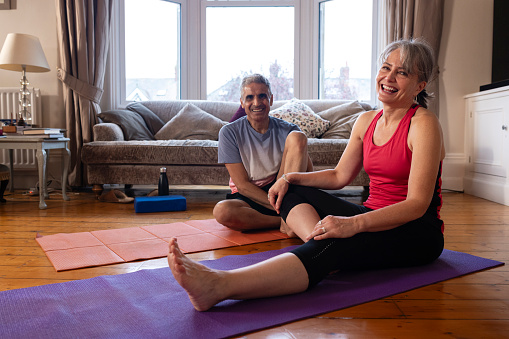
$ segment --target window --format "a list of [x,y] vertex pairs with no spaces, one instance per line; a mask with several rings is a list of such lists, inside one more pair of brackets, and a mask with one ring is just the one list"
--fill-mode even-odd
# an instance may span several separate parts
[[173,3],[168,1],[152,0],[125,0],[125,63],[126,101],[160,100],[180,99],[180,86],[179,79],[180,67],[179,63],[180,4]]
[[122,107],[133,101],[146,100],[195,99],[238,101],[240,80],[245,74],[257,72],[266,75],[271,82],[276,101],[295,97],[301,99],[357,99],[375,104],[373,79],[376,71],[378,0],[144,0],[114,0],[112,44],[110,50],[110,78],[106,79],[112,99],[109,104],[111,108]]
[[[240,97],[240,84],[243,77],[248,74],[259,73],[267,77],[271,83],[272,90],[276,100],[284,100],[293,98],[294,58],[294,7],[256,7],[247,6],[243,7],[206,7],[206,62],[207,100],[238,101]],[[245,24],[253,19],[264,23],[249,26]]]
[[320,39],[319,50],[320,54],[319,77],[319,99],[354,99],[368,102],[372,101],[372,93],[374,86],[374,75],[371,67],[375,61],[373,57],[373,23],[369,20],[359,20],[359,18],[371,18],[373,10],[373,0],[336,0],[321,2],[319,10],[320,22]]

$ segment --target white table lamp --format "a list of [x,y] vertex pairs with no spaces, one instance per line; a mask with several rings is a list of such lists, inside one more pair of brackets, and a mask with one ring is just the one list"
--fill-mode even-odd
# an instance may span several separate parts
[[13,71],[21,71],[22,73],[20,96],[20,113],[25,122],[30,124],[31,120],[31,115],[29,108],[31,105],[29,97],[29,92],[27,87],[29,83],[26,77],[26,72],[48,72],[50,69],[44,53],[38,38],[31,35],[16,33],[9,33],[0,52],[0,68]]

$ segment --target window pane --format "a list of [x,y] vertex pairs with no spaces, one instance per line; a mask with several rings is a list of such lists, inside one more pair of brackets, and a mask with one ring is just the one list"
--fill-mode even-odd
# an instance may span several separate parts
[[372,0],[335,0],[320,3],[320,89],[319,98],[324,99],[355,99],[363,101],[371,101],[371,90],[374,85],[371,78],[372,62]]
[[125,63],[126,85],[126,101],[159,100],[180,99],[180,62],[179,58],[180,52],[180,4],[159,0],[125,0]]
[[[255,73],[261,73],[270,80],[275,100],[291,99],[293,95],[294,63],[294,7],[208,7],[206,11],[206,34],[207,100],[238,101],[240,97],[240,84],[244,75]],[[256,20],[257,24],[249,23]]]

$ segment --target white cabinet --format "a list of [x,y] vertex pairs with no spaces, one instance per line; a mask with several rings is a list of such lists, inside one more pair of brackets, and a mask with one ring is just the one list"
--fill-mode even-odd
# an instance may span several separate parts
[[472,94],[465,97],[466,101],[466,117],[465,146],[468,161],[466,168],[464,182],[464,189],[466,193],[504,204],[509,206],[509,181],[508,177],[509,161],[509,86]]

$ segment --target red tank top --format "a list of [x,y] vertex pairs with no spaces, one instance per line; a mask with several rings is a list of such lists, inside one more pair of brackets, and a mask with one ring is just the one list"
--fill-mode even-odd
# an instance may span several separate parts
[[408,188],[408,182],[410,171],[412,157],[412,153],[408,146],[408,135],[411,119],[420,105],[413,105],[400,122],[395,132],[392,136],[385,144],[378,146],[374,144],[373,139],[374,131],[377,123],[383,113],[383,110],[378,113],[369,125],[363,140],[363,165],[366,172],[370,178],[370,194],[363,206],[373,209],[377,209],[400,202],[406,199]]

